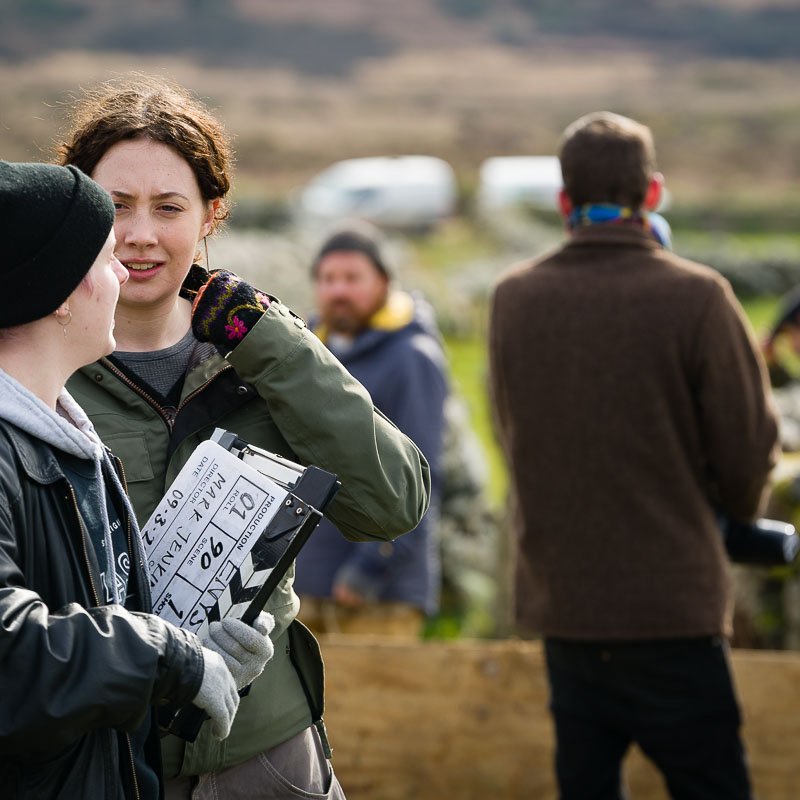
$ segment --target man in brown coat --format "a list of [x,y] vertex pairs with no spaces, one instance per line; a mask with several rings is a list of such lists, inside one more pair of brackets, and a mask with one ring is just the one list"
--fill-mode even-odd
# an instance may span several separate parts
[[560,155],[564,184],[560,202],[571,236],[564,246],[543,258],[517,266],[495,287],[490,330],[491,385],[502,442],[509,460],[516,494],[519,548],[516,573],[516,612],[521,627],[544,635],[557,742],[556,769],[562,800],[609,800],[623,797],[620,773],[624,753],[634,741],[661,769],[673,798],[750,798],[750,787],[739,729],[740,717],[726,654],[731,615],[730,579],[717,515],[745,521],[755,517],[775,455],[777,432],[762,361],[749,326],[727,282],[710,268],[680,259],[659,243],[649,217],[662,192],[650,130],[635,121],[605,112],[580,118],[565,131]]

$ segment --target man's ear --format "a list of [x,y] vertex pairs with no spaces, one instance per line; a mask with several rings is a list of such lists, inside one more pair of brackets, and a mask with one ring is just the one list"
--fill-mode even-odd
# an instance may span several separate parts
[[565,190],[561,189],[558,195],[558,205],[560,214],[564,219],[568,219],[573,209],[573,205]]
[[657,172],[653,174],[650,180],[643,205],[646,211],[655,211],[658,207],[662,198],[664,187],[664,177],[661,173]]

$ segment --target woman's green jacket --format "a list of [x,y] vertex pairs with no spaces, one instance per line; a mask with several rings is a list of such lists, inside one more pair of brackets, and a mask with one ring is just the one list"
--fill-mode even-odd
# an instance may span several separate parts
[[[343,486],[325,513],[347,538],[355,540],[390,540],[416,526],[427,508],[430,485],[429,466],[416,446],[375,408],[367,391],[345,370],[301,320],[279,301],[273,301],[264,315],[226,359],[216,353],[188,369],[178,409],[164,409],[105,358],[78,371],[67,387],[86,411],[104,442],[122,460],[129,493],[140,524],[145,522],[194,448],[218,427],[230,430],[251,444],[304,464],[312,463],[337,474]],[[218,743],[205,728],[193,745],[170,735],[162,743],[165,777],[198,774],[231,766],[290,738],[322,716],[323,667],[315,641],[295,619],[300,603],[292,587],[294,571],[292,567],[266,608],[275,616],[275,655],[241,703],[230,738]]]

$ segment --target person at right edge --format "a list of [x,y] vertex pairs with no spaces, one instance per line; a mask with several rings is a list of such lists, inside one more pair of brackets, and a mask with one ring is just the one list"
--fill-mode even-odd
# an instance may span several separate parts
[[512,269],[495,287],[490,322],[491,389],[501,438],[512,472],[519,530],[515,604],[519,627],[543,634],[556,738],[555,768],[562,800],[617,800],[624,797],[620,764],[634,741],[662,772],[671,796],[685,800],[741,800],[752,797],[728,652],[732,605],[729,572],[717,514],[747,522],[757,515],[765,485],[776,457],[777,429],[764,367],[755,338],[727,281],[710,268],[681,259],[659,243],[648,218],[662,191],[650,129],[633,120],[603,111],[577,119],[564,133],[560,155],[564,184],[559,203],[570,239],[555,252]]
[[[144,523],[190,454],[220,426],[256,446],[303,464],[313,464],[337,474],[342,486],[325,512],[347,538],[388,541],[415,527],[429,505],[430,467],[416,445],[375,409],[371,397],[285,305],[222,268],[210,273],[197,262],[202,242],[227,217],[233,155],[227,134],[207,108],[187,91],[162,79],[137,76],[98,86],[74,105],[73,125],[60,151],[62,162],[80,167],[112,195],[116,208],[117,255],[130,274],[115,313],[116,351],[80,370],[68,383],[100,435],[124,462],[132,502],[138,518]],[[330,751],[322,719],[324,676],[318,643],[296,617],[300,602],[293,588],[294,566],[290,568],[268,601],[266,610],[274,619],[274,655],[241,702],[228,739],[220,743],[205,724],[194,744],[171,735],[161,740],[167,798],[207,799],[324,797],[339,800],[345,796],[329,763]]]

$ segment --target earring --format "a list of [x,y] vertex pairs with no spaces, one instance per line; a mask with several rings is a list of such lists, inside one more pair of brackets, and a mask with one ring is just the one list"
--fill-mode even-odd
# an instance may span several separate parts
[[68,307],[66,310],[67,317],[66,322],[62,323],[59,318],[57,310],[54,314],[58,323],[62,328],[63,334],[66,339],[67,333],[67,328],[72,320],[72,315],[71,311]]
[[203,241],[205,253],[205,262],[206,270],[210,272],[210,266],[207,241],[207,236],[203,236]]

